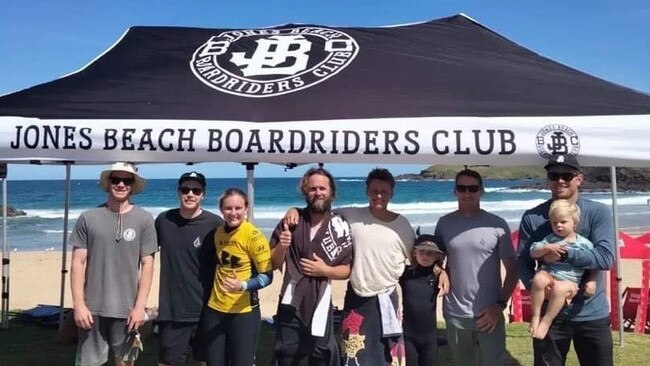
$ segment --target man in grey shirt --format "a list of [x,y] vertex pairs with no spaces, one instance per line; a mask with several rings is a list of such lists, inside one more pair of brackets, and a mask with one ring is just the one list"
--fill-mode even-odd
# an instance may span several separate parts
[[[458,210],[441,217],[436,226],[435,235],[437,240],[447,251],[447,271],[450,281],[450,290],[443,303],[443,313],[446,324],[449,345],[457,365],[475,365],[494,366],[503,364],[506,351],[504,310],[518,280],[516,268],[515,254],[508,225],[503,219],[480,208],[480,199],[484,192],[482,178],[478,172],[467,169],[456,174],[454,191],[458,201]],[[501,276],[501,262],[507,271],[503,282]],[[482,363],[477,359],[480,353]]]
[[109,194],[106,203],[97,208],[86,211],[81,214],[70,237],[70,243],[74,246],[71,268],[71,283],[75,322],[79,329],[79,340],[77,350],[76,365],[101,365],[108,361],[109,347],[115,358],[115,366],[133,365],[137,353],[131,352],[132,342],[127,337],[144,323],[145,307],[152,281],[154,255],[158,247],[152,215],[130,202],[130,195],[142,192],[147,182],[137,174],[137,168],[131,163],[118,162],[100,174],[100,187]]

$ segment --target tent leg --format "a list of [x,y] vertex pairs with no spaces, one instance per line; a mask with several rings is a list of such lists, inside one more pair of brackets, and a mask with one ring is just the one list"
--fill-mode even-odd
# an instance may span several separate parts
[[615,269],[617,274],[616,279],[616,293],[609,296],[616,296],[616,302],[618,317],[617,321],[619,330],[619,342],[621,347],[624,347],[623,315],[622,302],[620,301],[621,297],[621,283],[622,279],[620,276],[621,273],[620,262],[619,226],[617,199],[617,184],[616,167],[612,166],[610,169],[611,177],[612,203],[614,224],[615,236]]
[[248,222],[254,223],[254,168],[257,163],[242,163],[246,166],[247,188],[247,194],[249,203],[248,218]]
[[1,297],[2,299],[0,313],[1,317],[0,322],[0,329],[9,329],[8,315],[9,317],[9,266],[10,262],[7,238],[7,180],[6,182],[7,174],[7,164],[3,163],[0,166],[0,177],[2,180],[2,197],[3,209],[2,223],[3,231],[2,235],[3,239],[2,246],[2,290]]
[[68,229],[68,222],[70,203],[71,179],[71,167],[70,162],[66,162],[65,165],[66,170],[65,193],[65,204],[63,228],[62,254],[61,275],[60,304],[58,324],[60,330],[64,323],[65,288],[66,286],[66,276],[68,272],[67,267],[67,251]]

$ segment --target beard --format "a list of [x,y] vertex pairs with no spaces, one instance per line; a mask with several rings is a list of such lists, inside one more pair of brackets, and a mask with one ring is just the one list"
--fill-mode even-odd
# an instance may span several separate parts
[[323,213],[327,212],[331,210],[331,206],[332,200],[331,198],[325,198],[321,199],[317,198],[315,198],[311,200],[306,200],[307,204],[307,208],[312,212],[317,213]]

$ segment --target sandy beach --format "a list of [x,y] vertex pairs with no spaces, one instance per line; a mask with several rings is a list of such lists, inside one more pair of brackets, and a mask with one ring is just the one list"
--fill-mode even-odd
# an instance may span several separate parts
[[[10,263],[10,287],[9,308],[13,310],[18,309],[28,309],[40,304],[58,305],[60,300],[62,252],[54,251],[34,251],[32,252],[11,252]],[[260,291],[260,303],[262,316],[272,316],[276,310],[283,275],[277,270],[274,274],[274,281],[269,287]],[[147,306],[157,306],[158,300],[159,278],[159,257],[156,256],[154,278]],[[334,281],[333,289],[334,305],[342,307],[346,285],[346,281]],[[72,307],[72,300],[68,272],[66,276],[65,295],[65,307]],[[70,270],[70,253],[68,253],[66,268]]]
[[[20,309],[28,309],[40,304],[59,304],[61,283],[61,277],[60,273],[62,253],[55,251],[35,251],[33,252],[12,252],[10,266],[10,289],[9,308],[13,310]],[[261,311],[263,317],[271,316],[275,313],[281,284],[282,274],[277,271],[272,285],[260,291]],[[622,259],[621,264],[622,290],[626,287],[640,287],[641,279],[641,261]],[[333,288],[333,297],[334,305],[342,307],[346,285],[346,281],[335,281]],[[158,296],[159,262],[157,257],[155,265],[154,281],[148,302],[148,306],[157,306]],[[66,276],[65,295],[65,307],[72,307],[69,279],[69,272]],[[67,268],[70,269],[70,259],[68,253]]]

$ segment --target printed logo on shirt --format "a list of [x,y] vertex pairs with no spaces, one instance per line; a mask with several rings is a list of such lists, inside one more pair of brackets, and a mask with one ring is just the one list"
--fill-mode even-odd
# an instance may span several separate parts
[[224,266],[228,266],[228,265],[232,268],[237,268],[241,266],[240,264],[241,258],[235,255],[232,255],[225,250],[221,252],[221,256],[217,258],[218,265]]
[[350,228],[347,222],[340,217],[336,216],[333,216],[330,221],[326,235],[321,244],[321,245],[329,260],[333,260],[346,248],[352,245],[350,234]]
[[255,230],[254,229],[251,233],[251,241],[255,241],[259,239],[259,238],[264,236],[264,235],[261,231]]
[[136,237],[136,232],[133,228],[129,228],[125,230],[123,234],[123,238],[127,241],[133,241]]
[[337,216],[333,216],[330,223],[331,226],[334,230],[337,238],[340,238],[344,236],[349,236],[350,234],[350,228],[347,222],[342,220],[342,218]]
[[200,239],[201,238],[197,236],[193,242],[193,246],[196,248],[199,248],[202,244]]

